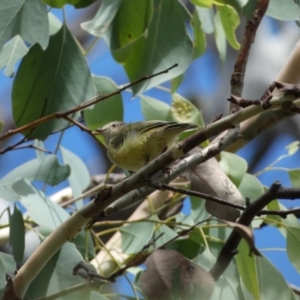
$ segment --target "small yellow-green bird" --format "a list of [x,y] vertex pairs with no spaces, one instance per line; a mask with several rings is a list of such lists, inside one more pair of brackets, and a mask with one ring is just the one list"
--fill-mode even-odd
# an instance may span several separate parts
[[115,121],[107,124],[101,128],[96,130],[99,133],[103,135],[106,143],[108,156],[112,162],[118,166],[133,172],[138,170],[157,157],[169,147],[173,146],[182,132],[196,128],[199,126],[188,123],[183,123],[159,121],[149,121],[130,123]]

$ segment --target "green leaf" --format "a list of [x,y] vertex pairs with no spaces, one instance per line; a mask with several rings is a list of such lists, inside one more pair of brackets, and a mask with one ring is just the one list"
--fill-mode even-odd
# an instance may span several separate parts
[[37,189],[28,181],[24,179],[19,179],[12,184],[12,189],[18,194],[22,204],[25,206],[31,219],[39,225],[52,229],[56,228],[64,221],[69,217],[68,213],[60,206],[47,198],[41,191]]
[[12,255],[1,252],[0,253],[0,295],[3,295],[5,287],[6,287],[6,275],[9,274],[14,274],[14,273],[16,269],[16,263]]
[[300,187],[300,169],[289,169],[288,172],[288,174],[290,178],[291,183],[293,187]]
[[171,115],[171,107],[167,104],[164,102],[157,100],[154,98],[148,96],[142,95],[140,96],[141,102],[141,107],[143,115],[147,121],[150,120],[159,120],[170,121],[172,120]]
[[92,4],[98,0],[44,0],[42,1],[52,7],[57,8],[61,8],[65,5],[69,4],[74,6],[76,8],[83,8],[88,6]]
[[178,121],[179,122],[186,123],[191,123],[200,125],[202,127],[204,126],[204,122],[202,112],[198,110],[198,108],[188,100],[179,94],[178,93],[174,93],[173,95],[172,93],[172,112],[174,119]]
[[297,270],[300,274],[300,258],[299,254],[300,242],[300,228],[294,227],[286,227],[287,236],[286,239],[286,244],[288,256],[290,260],[293,265]]
[[218,5],[224,5],[225,1],[223,0],[191,0],[192,3],[198,6],[207,8],[212,7],[213,4]]
[[243,239],[238,248],[238,254],[236,257],[237,265],[239,273],[241,276],[244,283],[248,290],[253,296],[255,300],[285,299],[291,299],[290,291],[286,282],[282,275],[273,265],[266,257],[251,256],[249,254],[249,247]]
[[49,27],[49,35],[53,35],[57,33],[61,28],[62,27],[62,23],[51,11],[48,13]]
[[294,1],[290,0],[291,1],[281,0],[272,0],[270,2],[266,13],[267,15],[279,20],[295,20],[299,17],[300,13],[300,8]]
[[94,247],[93,241],[92,239],[90,230],[82,230],[76,237],[73,242],[76,246],[76,247],[83,257],[84,257],[85,261],[88,261],[94,258],[95,258],[96,254]]
[[20,262],[23,260],[25,245],[25,228],[23,218],[23,216],[21,212],[17,207],[18,206],[14,205],[14,210],[12,214],[11,213],[9,209],[9,226],[10,230],[9,241],[10,247],[11,245],[13,255],[16,262]]
[[215,25],[215,38],[217,47],[219,54],[220,59],[223,63],[225,60],[227,51],[226,36],[224,29],[222,25],[220,14],[219,10],[215,15],[214,21]]
[[155,224],[151,222],[140,222],[136,223],[132,223],[121,227],[119,230],[121,234],[122,240],[122,251],[127,254],[130,254],[135,253],[139,251],[151,240],[154,230],[154,228]]
[[238,187],[240,184],[247,170],[247,163],[244,159],[239,156],[235,154],[223,151],[220,156],[221,156],[220,165],[223,170],[233,183]]
[[221,23],[222,23],[228,43],[236,50],[240,49],[240,45],[238,42],[236,38],[235,31],[238,26],[240,22],[239,16],[233,7],[228,5],[223,5],[225,6],[218,6],[218,10],[220,14]]
[[123,0],[115,17],[111,25],[109,39],[110,49],[117,49],[122,48],[136,40],[143,35],[146,35],[145,32],[149,26],[152,18],[153,12],[153,5],[152,0],[146,0],[142,1],[138,0]]
[[171,80],[171,93],[174,93],[180,85],[182,83],[184,76],[184,74],[182,74],[176,77]]
[[[45,52],[37,45],[33,46],[23,59],[19,68],[13,85],[12,96],[13,115],[17,126],[19,127],[56,112],[61,112],[72,108],[91,98],[95,95],[95,89],[87,63],[79,48],[77,43],[65,25],[55,34],[50,37],[50,42],[48,47]],[[33,130],[24,132],[24,134],[29,134],[29,138],[37,138],[43,140],[54,131],[61,130],[68,126],[69,122],[63,119],[54,118],[50,121],[41,124]],[[80,116],[79,111],[71,115],[75,120]]]
[[[123,114],[124,114],[122,98],[121,94],[117,94],[109,98],[99,102],[91,109],[86,109],[84,112],[84,118],[86,123],[89,128],[94,129],[101,127],[106,124],[112,121],[123,120]],[[97,94],[105,95],[117,91],[118,87],[110,78],[104,77],[92,76],[96,87]]]
[[109,28],[110,24],[114,18],[122,2],[121,0],[103,0],[101,3],[100,7],[95,16],[92,20],[82,23],[81,22],[81,27],[85,30],[91,34],[99,37],[102,36],[105,31]]
[[92,300],[109,300],[109,299],[102,295],[98,292],[94,291],[91,291],[91,295],[89,299]]
[[242,12],[245,17],[246,17],[247,21],[251,18],[252,15],[255,8],[256,4],[258,0],[250,0],[252,1],[248,1],[246,5],[243,8]]
[[255,262],[255,257],[249,255],[249,247],[244,239],[242,239],[239,245],[238,250],[238,254],[236,257],[237,267],[240,275],[247,289],[253,296],[255,300],[256,300],[260,299],[259,290],[259,280],[257,272],[258,272],[256,263]]
[[28,49],[21,37],[17,35],[5,45],[0,53],[0,69],[5,68],[4,73],[7,76],[13,76],[13,75],[15,71],[15,65],[19,59],[21,59],[28,51]]
[[119,52],[112,51],[113,57],[124,64],[125,69],[130,80],[132,82],[146,75],[151,75],[155,73],[160,72],[178,63],[178,66],[166,73],[159,75],[133,86],[133,90],[134,94],[139,94],[149,89],[175,77],[183,73],[187,68],[192,60],[193,50],[193,45],[185,27],[185,22],[190,20],[190,16],[187,10],[179,1],[169,0],[153,0],[155,9],[152,20],[149,27],[147,36],[142,36],[136,41],[123,48],[121,57]]
[[284,148],[287,150],[287,151],[289,155],[292,155],[296,153],[299,149],[300,141],[295,141],[291,143]]
[[200,199],[197,197],[190,196],[191,208],[191,214],[192,218],[194,221],[196,223],[200,221],[202,221],[210,217],[210,214],[206,211],[205,206],[205,200],[201,199]]
[[48,21],[46,7],[40,0],[13,0],[0,0],[0,51],[5,43],[17,35],[21,36],[23,40],[31,44],[39,43],[44,50],[48,44]]
[[201,23],[201,27],[203,31],[207,34],[210,34],[214,32],[215,31],[214,16],[213,10],[211,8],[207,8],[195,7],[195,11],[197,14]]
[[[24,298],[27,299],[35,299],[41,297],[45,297],[61,291],[63,291],[74,286],[85,282],[85,280],[79,276],[73,276],[73,269],[77,264],[83,260],[80,254],[73,243],[67,242],[61,249],[58,253],[55,254],[38,275],[31,283],[28,289]],[[82,297],[83,290],[82,289],[76,292],[78,293],[73,293],[70,295],[65,295],[54,299],[59,300],[84,299]]]
[[176,251],[180,253],[185,257],[189,259],[193,259],[203,250],[204,246],[195,241],[191,239],[181,239],[179,240],[173,241],[173,242],[168,245],[167,244],[167,249],[171,249]]
[[[212,297],[209,299],[215,300],[219,299],[241,300],[239,293],[238,294],[239,283],[238,279],[234,276],[229,267],[222,275],[216,283]],[[216,260],[215,256],[207,249],[203,253],[193,260],[195,262],[207,270],[209,270],[214,264]],[[235,266],[232,262],[230,266]],[[221,251],[218,249],[218,253]]]
[[193,59],[202,56],[206,49],[206,37],[204,32],[201,27],[201,22],[197,13],[196,10],[195,10],[192,17],[191,24],[193,28],[194,34],[194,54]]
[[52,186],[56,185],[63,181],[70,175],[71,169],[69,165],[60,165],[55,155],[49,155],[44,157],[44,159],[39,159],[37,158],[29,161],[21,165],[13,170],[0,180],[0,196],[7,200],[14,201],[18,198],[18,196],[11,187],[17,178],[21,178],[26,179],[29,181],[41,181]]
[[155,244],[157,248],[162,246],[166,243],[170,241],[172,239],[177,236],[176,232],[166,225],[165,224],[158,226],[157,230],[155,230],[154,237],[155,238],[159,236],[160,237],[156,240]]
[[244,198],[248,198],[252,201],[256,200],[259,197],[264,193],[264,190],[262,185],[258,179],[254,176],[248,173],[246,173],[243,177],[238,187],[240,191]]
[[[88,170],[84,162],[76,155],[72,152],[65,148],[61,146],[60,149],[64,163],[71,167],[71,172],[69,178],[68,176],[68,180],[72,189],[73,195],[73,197],[76,197],[82,194],[82,193],[88,186],[90,182],[90,175]],[[82,200],[80,201],[76,201],[76,205],[78,209],[80,207],[84,204]]]

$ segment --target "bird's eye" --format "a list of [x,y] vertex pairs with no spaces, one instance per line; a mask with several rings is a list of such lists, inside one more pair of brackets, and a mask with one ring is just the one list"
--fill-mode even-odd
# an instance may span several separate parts
[[113,129],[114,128],[117,127],[117,124],[112,124]]

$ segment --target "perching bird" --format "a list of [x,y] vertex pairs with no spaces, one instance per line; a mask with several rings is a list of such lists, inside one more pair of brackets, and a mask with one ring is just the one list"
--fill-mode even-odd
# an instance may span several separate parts
[[196,128],[199,126],[193,124],[161,121],[150,121],[130,123],[117,121],[109,123],[96,131],[104,136],[107,147],[108,158],[118,166],[131,171],[137,171],[149,162],[157,157],[169,147],[173,146],[182,132]]

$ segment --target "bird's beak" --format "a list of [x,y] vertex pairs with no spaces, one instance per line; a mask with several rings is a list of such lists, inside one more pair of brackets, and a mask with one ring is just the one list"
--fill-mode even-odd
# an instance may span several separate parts
[[99,128],[95,130],[95,134],[98,135],[99,135],[103,134],[104,130],[101,128]]

